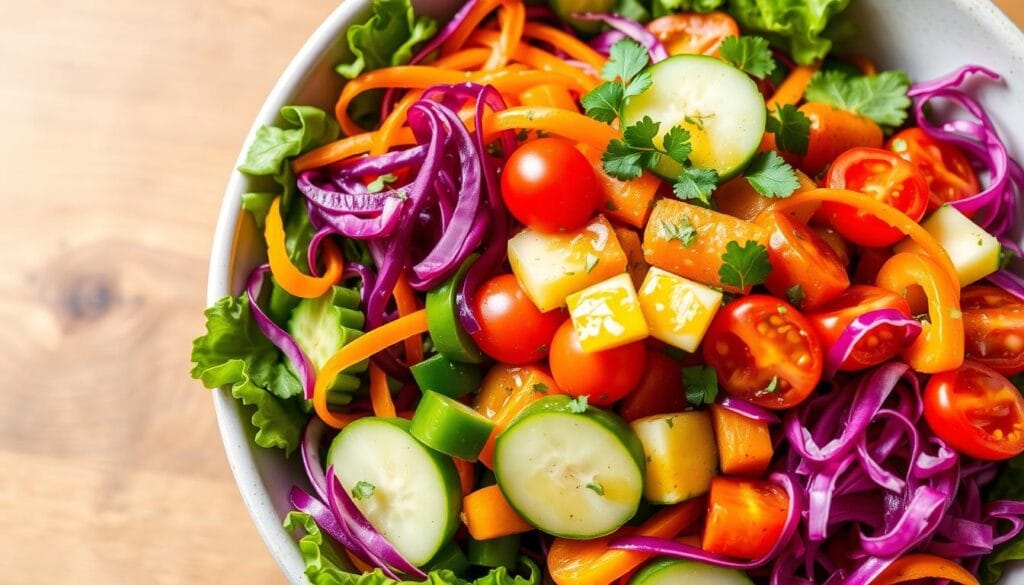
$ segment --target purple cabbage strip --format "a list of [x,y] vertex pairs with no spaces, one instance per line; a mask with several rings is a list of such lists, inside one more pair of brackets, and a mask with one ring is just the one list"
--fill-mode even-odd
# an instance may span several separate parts
[[345,548],[363,560],[368,562],[362,546],[352,538],[350,531],[340,523],[332,511],[320,500],[294,485],[289,494],[289,501],[294,509],[310,515],[321,529]]
[[659,40],[639,22],[625,17],[613,14],[588,12],[573,14],[573,17],[582,20],[601,21],[635,41],[648,50],[652,62],[656,63],[668,58],[668,52]]
[[764,422],[771,424],[776,424],[781,422],[778,416],[774,413],[750,402],[739,398],[721,393],[719,396],[718,404],[724,408],[751,419]]
[[281,351],[294,367],[302,384],[305,398],[312,399],[315,382],[315,370],[309,359],[292,337],[269,318],[258,305],[258,298],[265,276],[270,271],[269,264],[264,264],[251,272],[246,285],[246,292],[248,299],[250,311],[257,326],[266,338]]
[[597,52],[605,56],[609,56],[612,45],[628,37],[619,30],[611,29],[602,32],[589,41],[588,45]]
[[825,357],[824,377],[831,379],[849,357],[859,342],[866,336],[880,326],[887,325],[899,328],[902,332],[904,346],[908,345],[913,342],[922,331],[922,326],[918,321],[905,315],[895,309],[881,309],[863,314],[850,323],[841,333],[834,344],[830,347]]
[[319,498],[323,501],[327,501],[327,483],[324,468],[320,454],[321,448],[329,431],[333,431],[317,416],[312,416],[303,430],[300,446],[301,456],[308,480]]

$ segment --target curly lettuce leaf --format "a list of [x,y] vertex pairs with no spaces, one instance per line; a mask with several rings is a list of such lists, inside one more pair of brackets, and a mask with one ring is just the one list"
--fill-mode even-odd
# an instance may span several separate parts
[[[996,585],[1002,577],[1007,562],[1024,560],[1024,531],[1016,537],[998,546],[984,560],[980,568],[979,577],[982,585]],[[1024,454],[1010,460],[989,491],[987,500],[1005,500],[1024,501]]]
[[833,19],[847,8],[851,0],[730,0],[729,11],[744,29],[764,35],[775,44],[786,50],[798,64],[808,64],[825,56],[832,47],[832,40],[828,39]]
[[437,22],[427,17],[417,17],[409,0],[374,0],[372,6],[372,15],[364,24],[351,26],[347,32],[347,41],[354,58],[352,62],[336,65],[336,72],[349,79],[355,78],[363,72],[380,68],[405,64],[412,58],[412,51],[416,45],[431,38],[437,32]]
[[522,559],[522,563],[529,571],[529,577],[510,575],[505,568],[494,569],[488,574],[473,581],[466,581],[447,569],[430,572],[426,581],[396,581],[387,577],[379,570],[366,574],[351,573],[342,568],[346,564],[339,560],[339,556],[330,543],[326,541],[321,531],[311,516],[298,512],[290,512],[284,522],[285,529],[304,533],[299,540],[299,548],[305,563],[305,573],[313,585],[419,585],[425,583],[429,585],[540,585],[542,581],[542,571],[529,559]]
[[280,112],[281,117],[290,128],[283,128],[266,124],[259,128],[239,170],[249,175],[283,177],[287,171],[285,163],[289,158],[336,139],[338,135],[338,127],[336,122],[321,109],[310,106],[284,106]]
[[194,364],[190,374],[209,389],[230,385],[233,397],[254,408],[251,421],[257,430],[255,441],[260,447],[284,449],[288,454],[297,447],[306,418],[300,401],[303,390],[301,384],[289,370],[279,350],[264,337],[254,322],[245,296],[236,297],[226,296],[205,311],[207,333],[193,341],[191,360]]

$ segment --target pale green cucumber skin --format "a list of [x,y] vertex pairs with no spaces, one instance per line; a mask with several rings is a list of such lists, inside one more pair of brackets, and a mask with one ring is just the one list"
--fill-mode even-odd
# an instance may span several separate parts
[[[727,168],[717,169],[721,183],[738,175],[742,170],[759,151],[761,137],[764,133],[767,116],[764,100],[755,82],[744,73],[717,58],[704,55],[686,55],[672,56],[647,68],[653,79],[652,85],[638,96],[626,99],[621,111],[621,126],[627,127],[641,120],[644,115],[650,115],[649,110],[630,106],[637,103],[652,91],[670,94],[672,86],[680,83],[679,75],[664,74],[659,82],[659,73],[665,73],[675,67],[712,64],[722,67],[723,74],[730,69],[743,78],[749,86],[752,108],[756,106],[756,112],[760,115],[749,132],[751,136],[757,135],[757,140],[752,140],[744,155],[736,158],[736,162]],[[678,163],[664,156],[652,172],[667,181],[676,181],[682,168]],[[681,124],[682,120],[660,120],[651,116],[656,122],[661,121],[661,130],[665,131],[669,127]],[[671,99],[669,94],[664,99]]]
[[[696,561],[677,559],[656,559],[645,566],[630,579],[629,585],[678,585],[682,583],[690,583],[702,585],[753,585],[753,581],[741,571],[717,567]],[[687,581],[679,581],[680,577],[687,579]]]
[[[410,424],[410,433],[423,444],[434,450],[469,461],[476,461],[495,426],[494,422],[449,397],[436,392],[426,391],[423,396],[414,414]],[[447,418],[449,426],[457,424],[459,428],[448,428],[442,433],[440,416]]]

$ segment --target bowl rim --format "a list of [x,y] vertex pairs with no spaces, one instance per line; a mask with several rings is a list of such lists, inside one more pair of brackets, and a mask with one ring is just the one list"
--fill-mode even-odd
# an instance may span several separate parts
[[[207,293],[207,306],[211,306],[220,298],[235,293],[232,286],[242,212],[240,202],[247,178],[238,171],[259,127],[277,121],[280,108],[289,103],[313,67],[336,42],[344,26],[369,8],[371,0],[341,0],[304,43],[279,77],[261,106],[242,144],[223,195],[214,234],[208,272]],[[281,525],[281,519],[275,511],[274,500],[258,469],[255,456],[257,447],[252,442],[247,428],[248,420],[238,416],[239,406],[226,386],[213,390],[212,396],[218,426],[228,463],[245,506],[261,538],[289,582],[294,583],[309,582],[304,573],[304,563],[296,542]],[[1024,53],[1024,33],[992,0],[948,0],[960,11],[977,11],[983,17],[976,19],[976,23],[1008,46],[1018,46]]]

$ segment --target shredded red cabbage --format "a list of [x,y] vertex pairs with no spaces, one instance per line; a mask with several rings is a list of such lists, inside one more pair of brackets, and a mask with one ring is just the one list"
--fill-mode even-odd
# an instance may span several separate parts
[[597,52],[605,56],[609,56],[611,47],[616,43],[628,37],[619,30],[611,29],[602,32],[589,41],[589,46]]
[[719,397],[718,404],[724,408],[751,419],[766,422],[770,424],[776,424],[781,421],[776,414],[770,411],[745,400],[732,396],[720,392]]
[[318,416],[312,416],[303,430],[300,446],[301,458],[309,481],[314,490],[321,500],[327,501],[327,483],[320,452],[329,429]]
[[987,279],[994,284],[1024,302],[1024,278],[1008,270],[1002,269],[988,276]]
[[[669,57],[667,51],[659,40],[639,22],[616,14],[587,12],[573,14],[573,17],[582,20],[601,21],[647,49],[652,61],[656,63]],[[611,37],[606,37],[602,42],[606,42]]]
[[902,338],[903,347],[913,342],[922,331],[922,326],[918,321],[905,315],[899,311],[892,309],[881,309],[866,313],[856,318],[845,328],[831,347],[825,357],[824,374],[826,378],[831,379],[865,336],[881,326],[886,325],[896,328]]
[[269,264],[264,264],[251,272],[247,280],[246,289],[250,311],[257,326],[266,338],[279,349],[282,353],[292,364],[302,384],[305,398],[312,399],[316,373],[312,363],[292,337],[275,323],[263,312],[258,303],[259,296],[265,276],[270,271]]

